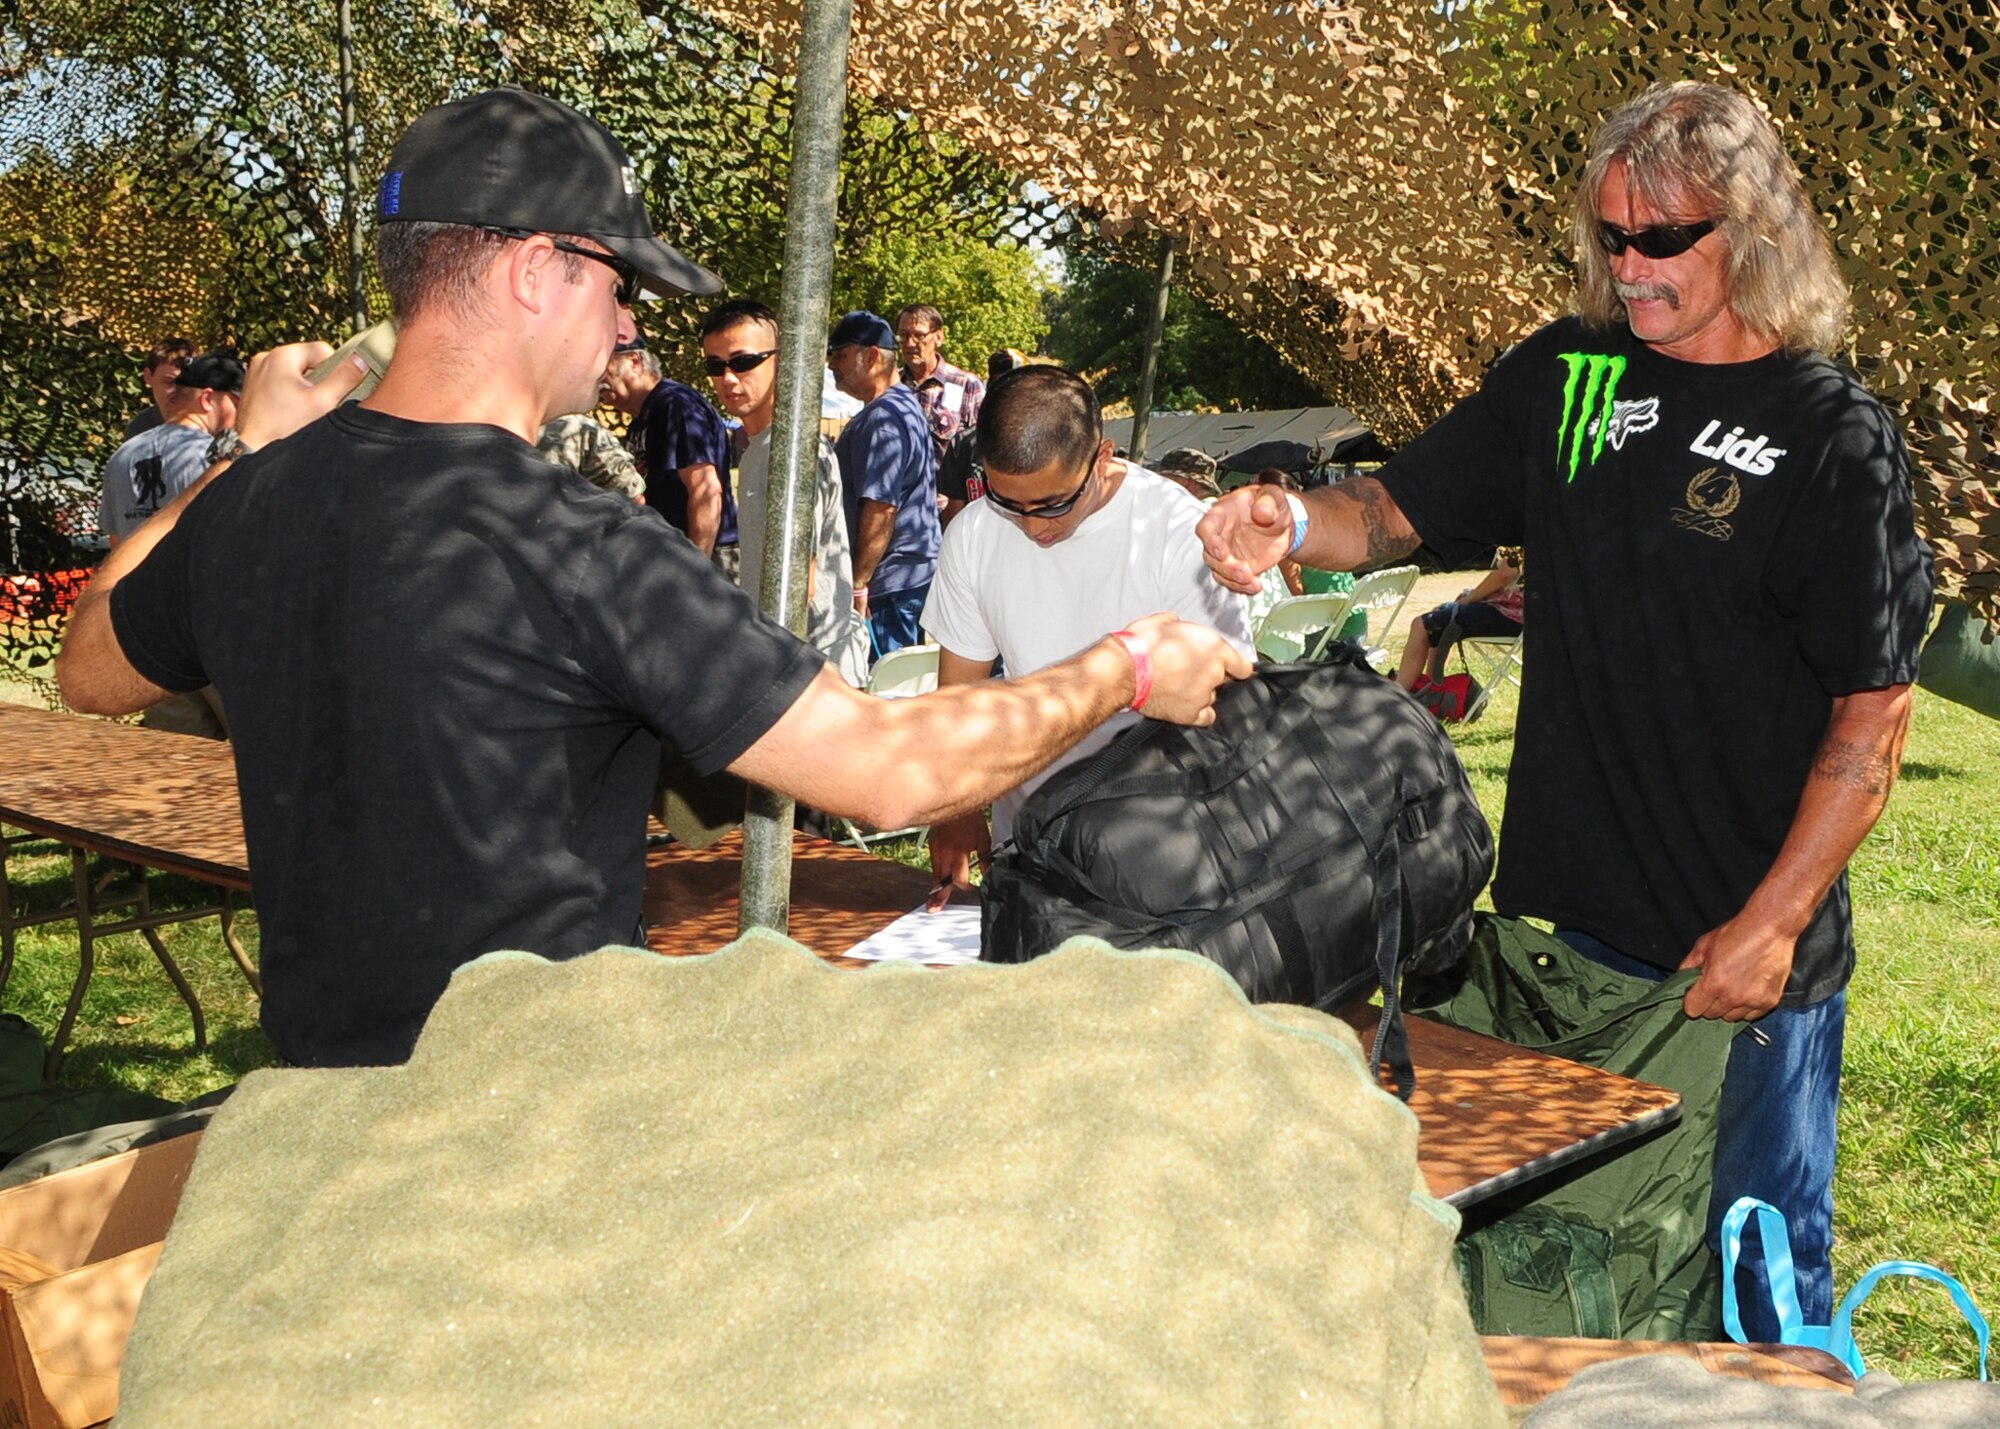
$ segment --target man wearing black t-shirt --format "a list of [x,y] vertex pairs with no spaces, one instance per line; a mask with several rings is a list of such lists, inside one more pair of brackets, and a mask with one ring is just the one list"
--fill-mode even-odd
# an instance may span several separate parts
[[396,358],[368,400],[331,410],[362,369],[314,388],[304,378],[326,345],[279,349],[252,362],[236,430],[249,455],[221,467],[121,543],[78,603],[57,672],[76,709],[116,714],[213,680],[231,709],[249,860],[261,919],[265,1027],[281,1056],[309,1066],[399,1062],[455,967],[487,951],[515,947],[558,958],[640,938],[645,817],[664,740],[700,773],[726,768],[822,808],[894,828],[963,812],[1036,771],[1121,707],[1207,724],[1216,684],[1250,667],[1211,631],[1155,616],[1092,646],[1042,679],[900,701],[877,701],[849,687],[809,648],[762,614],[660,516],[539,457],[532,442],[549,417],[589,408],[614,343],[630,337],[637,289],[714,293],[718,281],[655,238],[622,147],[576,110],[505,88],[432,109],[399,140],[378,193],[378,258],[400,329]]
[[[1495,364],[1483,385],[1373,479],[1352,480],[1299,497],[1249,490],[1225,497],[1202,523],[1211,569],[1236,590],[1287,554],[1315,567],[1370,568],[1424,546],[1455,568],[1484,564],[1494,545],[1523,545],[1538,574],[1527,595],[1534,655],[1527,661],[1494,900],[1502,913],[1545,917],[1586,956],[1643,977],[1699,969],[1684,1001],[1688,1016],[1758,1021],[1756,1034],[1735,1039],[1723,1090],[1709,1233],[1740,1194],[1776,1203],[1789,1218],[1806,1321],[1825,1323],[1831,1311],[1832,1168],[1846,986],[1856,957],[1844,865],[1881,812],[1897,770],[1931,593],[1931,556],[1915,532],[1907,451],[1891,419],[1849,372],[1826,359],[1845,326],[1846,289],[1775,130],[1745,98],[1712,85],[1661,85],[1609,117],[1594,143],[1574,213],[1582,316],[1542,328]],[[1751,1338],[1778,1339],[1769,1296],[1749,1295]]]

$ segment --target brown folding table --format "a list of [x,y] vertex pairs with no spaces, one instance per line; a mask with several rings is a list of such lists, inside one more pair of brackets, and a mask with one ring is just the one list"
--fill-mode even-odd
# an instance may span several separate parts
[[[154,930],[165,924],[219,914],[228,946],[254,987],[257,975],[232,926],[232,894],[250,889],[232,752],[224,744],[63,714],[0,704],[0,822],[70,846],[75,880],[74,904],[62,910],[17,917],[5,892],[5,843],[0,844],[0,991],[11,969],[17,928],[67,917],[78,921],[80,969],[50,1053],[50,1076],[59,1064],[94,967],[94,940],[116,932],[141,931],[192,1012],[198,1049],[206,1041],[202,1015],[193,993]],[[1418,1159],[1433,1195],[1461,1207],[1670,1123],[1679,1116],[1679,1098],[1668,1090],[1419,1019],[1407,1020],[1418,1085],[1411,1107],[1420,1125]],[[862,965],[837,955],[921,904],[931,888],[929,875],[829,841],[799,834],[794,844],[790,932],[799,941],[850,967]],[[706,850],[673,845],[649,852],[646,898],[652,948],[666,954],[710,953],[737,936],[742,838],[733,834]],[[220,903],[169,912],[152,910],[145,885],[146,868],[182,874],[224,889]],[[139,892],[106,904],[87,876],[87,852],[107,854],[140,867]],[[1349,1015],[1364,1039],[1372,1035],[1372,1015],[1364,1007]],[[104,911],[130,905],[131,916],[106,920]]]
[[[1431,1194],[1460,1208],[1673,1123],[1680,1116],[1680,1097],[1670,1090],[1418,1018],[1405,1020],[1418,1084],[1410,1104],[1419,1124],[1418,1160]],[[920,904],[931,889],[928,875],[828,841],[797,836],[794,843],[792,937],[844,966],[862,965],[825,951],[850,947]],[[665,954],[711,953],[736,936],[742,838],[734,833],[708,849],[658,848],[651,855],[647,889],[650,946]],[[1364,1006],[1345,1015],[1367,1044],[1374,1031],[1374,1011]]]
[[[258,974],[234,929],[235,895],[250,889],[233,754],[223,743],[49,711],[0,703],[0,823],[28,832],[0,837],[0,993],[11,977],[19,928],[74,919],[79,932],[79,971],[49,1052],[46,1073],[54,1078],[94,970],[96,940],[116,933],[140,931],[191,1013],[196,1050],[206,1046],[205,1021],[198,1000],[156,931],[159,927],[216,915],[226,944],[254,989]],[[57,839],[70,850],[74,891],[66,907],[30,914],[16,914],[7,880],[7,853],[30,839]],[[218,901],[166,912],[152,907],[148,870],[181,875],[219,887]],[[88,856],[93,852],[130,863],[138,873],[135,892],[112,895],[88,876]]]

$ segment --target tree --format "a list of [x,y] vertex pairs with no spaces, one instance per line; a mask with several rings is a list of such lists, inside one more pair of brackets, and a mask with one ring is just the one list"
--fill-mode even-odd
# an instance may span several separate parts
[[[1170,295],[1155,384],[1154,410],[1249,410],[1327,405],[1329,398],[1266,343],[1249,334],[1180,285]],[[1044,348],[1058,360],[1091,378],[1104,405],[1136,398],[1146,320],[1154,294],[1154,272],[1112,258],[1094,246],[1078,242],[1068,252],[1068,282],[1052,305],[1052,324]]]

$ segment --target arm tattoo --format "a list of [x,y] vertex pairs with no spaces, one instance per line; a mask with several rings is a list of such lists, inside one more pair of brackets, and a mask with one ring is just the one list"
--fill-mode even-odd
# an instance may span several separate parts
[[1820,749],[1813,768],[1814,776],[1836,782],[1873,797],[1886,797],[1894,781],[1895,770],[1892,758],[1871,744],[1834,739],[1829,739]]
[[1390,560],[1413,553],[1422,544],[1415,533],[1399,534],[1391,530],[1388,512],[1392,503],[1385,489],[1373,478],[1362,478],[1338,485],[1335,490],[1354,504],[1366,542],[1366,552],[1362,562],[1355,569],[1367,570],[1381,566]]

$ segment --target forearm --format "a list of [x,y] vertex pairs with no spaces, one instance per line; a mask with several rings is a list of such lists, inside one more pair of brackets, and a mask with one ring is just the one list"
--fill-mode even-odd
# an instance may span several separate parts
[[689,539],[705,554],[713,554],[719,535],[722,510],[722,486],[715,466],[705,464],[684,469],[680,474],[687,491]]
[[868,586],[875,570],[887,552],[893,534],[895,514],[894,508],[882,503],[863,501],[853,561],[853,582],[857,590]]
[[1838,698],[1783,846],[1773,864],[1745,904],[1744,915],[1793,939],[1802,933],[1837,878],[1882,813],[1898,771],[1910,713],[1909,686],[1897,686]]
[[1297,563],[1324,570],[1352,571],[1372,569],[1414,552],[1421,543],[1411,524],[1380,482],[1372,478],[1358,478],[1309,491],[1301,499],[1307,511],[1308,526],[1303,543],[1291,556]]
[[[1133,699],[1136,690],[1133,660],[1121,644],[1107,638],[1072,659],[1027,677],[946,687],[919,699],[883,700],[848,689],[829,669],[732,770],[818,807],[887,828],[929,824],[977,809],[1045,767]],[[829,747],[844,752],[838,761],[824,758]]]

